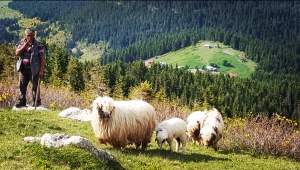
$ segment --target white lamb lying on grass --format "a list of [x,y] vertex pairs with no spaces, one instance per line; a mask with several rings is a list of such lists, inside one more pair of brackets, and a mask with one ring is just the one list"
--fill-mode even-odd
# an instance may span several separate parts
[[156,140],[158,145],[162,150],[162,144],[166,141],[167,141],[170,147],[170,151],[172,151],[172,144],[174,138],[176,141],[176,151],[178,152],[180,148],[180,143],[182,143],[182,153],[185,154],[186,148],[187,135],[186,134],[187,127],[186,122],[179,118],[170,118],[172,119],[165,120],[158,125],[155,131],[156,131]]

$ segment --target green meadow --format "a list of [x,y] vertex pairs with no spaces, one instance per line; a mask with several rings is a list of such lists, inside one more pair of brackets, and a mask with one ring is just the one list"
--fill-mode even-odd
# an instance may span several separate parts
[[[238,77],[249,77],[251,72],[253,72],[257,64],[248,59],[244,62],[241,61],[242,55],[243,53],[232,49],[230,47],[219,44],[219,48],[214,46],[218,43],[216,42],[205,41],[197,43],[197,45],[188,47],[175,51],[173,51],[163,55],[153,57],[154,62],[164,62],[173,66],[188,67],[186,68],[194,69],[196,68],[206,70],[205,66],[211,65],[215,65],[218,71],[224,74],[233,73],[238,75]],[[212,48],[205,48],[203,44],[210,44]],[[226,59],[227,65],[223,64]]]
[[[130,145],[120,151],[116,151],[109,145],[99,144],[95,137],[91,126],[89,122],[82,122],[60,117],[58,115],[60,111],[14,111],[6,109],[0,109],[0,169],[10,170],[55,169],[64,170],[77,169],[81,170],[86,169],[109,169],[116,170],[120,169],[137,170],[152,170],[156,169],[163,170],[173,170],[180,169],[184,170],[203,169],[233,169],[256,170],[260,169],[285,170],[295,170],[300,168],[300,164],[294,160],[283,157],[277,157],[255,154],[240,150],[227,150],[219,149],[217,152],[210,148],[205,148],[188,141],[185,155],[180,152],[170,152],[168,144],[165,143],[161,151],[155,141],[155,136],[154,134],[146,150],[136,149]],[[46,133],[56,134],[55,133],[65,134],[69,136],[80,136],[86,138],[96,147],[111,153],[114,157],[113,161],[102,160],[93,156],[91,153],[74,145],[66,147],[54,148],[48,148],[42,145],[38,142],[29,143],[23,141],[23,138],[28,136],[41,137]],[[173,149],[175,149],[175,142],[173,142]]]

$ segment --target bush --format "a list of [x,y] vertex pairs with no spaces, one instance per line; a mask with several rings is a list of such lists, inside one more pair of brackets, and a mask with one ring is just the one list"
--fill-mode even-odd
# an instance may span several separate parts
[[225,130],[223,135],[223,139],[220,143],[220,148],[231,150],[245,150],[251,152],[253,156],[258,153],[263,154],[269,154],[277,156],[285,156],[300,161],[300,138],[298,126],[296,122],[276,114],[274,114],[270,119],[266,115],[260,114],[256,116],[251,115],[245,119],[225,119]]

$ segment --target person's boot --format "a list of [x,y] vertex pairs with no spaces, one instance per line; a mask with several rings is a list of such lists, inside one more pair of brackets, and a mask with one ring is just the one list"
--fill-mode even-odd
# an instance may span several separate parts
[[[37,101],[36,107],[41,106],[41,101]],[[34,107],[35,106],[35,102],[34,101],[32,106]]]
[[18,108],[26,106],[26,103],[22,102],[20,102],[16,104],[15,107]]

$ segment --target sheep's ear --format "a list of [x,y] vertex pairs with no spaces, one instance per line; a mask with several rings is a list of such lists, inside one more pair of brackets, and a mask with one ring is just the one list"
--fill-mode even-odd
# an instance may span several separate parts
[[161,131],[163,130],[159,129],[156,131],[156,135]]

